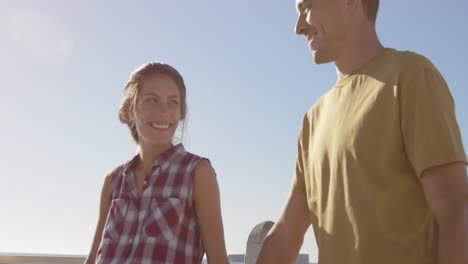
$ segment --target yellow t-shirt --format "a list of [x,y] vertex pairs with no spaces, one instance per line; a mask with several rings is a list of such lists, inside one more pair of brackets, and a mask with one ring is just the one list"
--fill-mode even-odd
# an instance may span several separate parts
[[437,248],[437,226],[423,192],[420,177],[423,171],[431,167],[458,161],[466,163],[466,157],[455,115],[453,99],[443,78],[429,60],[414,53],[386,49],[354,74],[337,82],[335,86],[319,99],[305,115],[299,141],[295,176],[293,180],[292,191],[306,195],[319,252],[319,264],[432,264],[436,262]]

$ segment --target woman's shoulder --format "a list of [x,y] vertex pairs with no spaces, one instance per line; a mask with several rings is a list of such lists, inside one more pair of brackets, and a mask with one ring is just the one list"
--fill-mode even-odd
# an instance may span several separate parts
[[210,160],[206,157],[202,155],[197,154],[192,152],[186,151],[184,151],[183,156],[184,154],[184,159],[191,162],[194,162],[197,167],[199,163],[206,163],[210,164]]
[[209,158],[205,157],[205,156],[186,151],[185,154],[186,160],[191,161],[195,170],[195,174],[205,173],[209,173],[211,171],[215,172],[214,171],[214,169]]
[[124,173],[129,170],[130,167],[133,166],[134,162],[135,162],[136,156],[135,156],[128,160],[116,166],[110,170],[108,172],[105,177],[105,182],[107,182],[112,185],[116,182],[123,177]]

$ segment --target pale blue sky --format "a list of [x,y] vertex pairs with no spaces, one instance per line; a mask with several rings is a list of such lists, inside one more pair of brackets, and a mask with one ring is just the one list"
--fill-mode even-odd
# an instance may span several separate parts
[[[117,113],[122,97],[123,85],[132,70],[146,61],[164,61],[176,67],[185,78],[188,91],[189,116],[186,148],[192,152],[208,157],[217,171],[221,192],[226,241],[229,253],[244,253],[247,235],[255,225],[264,220],[277,220],[288,192],[294,168],[296,142],[303,114],[335,82],[336,76],[333,64],[314,66],[305,40],[293,34],[296,15],[293,0],[268,0],[126,1],[0,0],[0,73],[2,101],[0,108],[2,127],[0,134],[0,159],[2,171],[0,178],[0,252],[52,253],[57,254],[87,254],[97,219],[99,194],[104,174],[136,152],[126,128],[118,122]],[[380,37],[385,46],[419,52],[431,59],[446,78],[456,103],[458,119],[465,143],[468,137],[468,93],[465,77],[468,41],[466,34],[468,2],[464,0],[441,1],[431,0],[382,0],[377,26]],[[313,235],[309,230],[302,250],[315,260],[317,253]]]

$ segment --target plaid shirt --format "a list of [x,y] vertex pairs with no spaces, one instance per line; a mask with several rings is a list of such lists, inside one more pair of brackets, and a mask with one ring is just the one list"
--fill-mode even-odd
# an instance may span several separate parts
[[96,256],[96,263],[121,263],[188,264],[201,263],[204,252],[198,224],[196,220],[192,196],[192,182],[194,170],[202,158],[193,154],[186,152],[183,146],[179,144],[159,155],[154,161],[152,174],[146,177],[140,194],[138,194],[135,183],[135,178],[132,167],[138,156],[117,168],[111,177],[112,186],[111,203],[104,229],[101,243]]

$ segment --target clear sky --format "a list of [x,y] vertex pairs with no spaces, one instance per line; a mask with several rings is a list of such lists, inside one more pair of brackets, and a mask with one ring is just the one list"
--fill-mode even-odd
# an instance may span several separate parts
[[[226,242],[229,253],[243,253],[250,230],[261,221],[277,219],[284,204],[293,174],[297,138],[304,112],[335,83],[336,75],[333,64],[314,66],[305,40],[292,33],[296,17],[294,0],[272,0],[126,1],[0,0],[0,66],[1,96],[0,163],[2,170],[0,178],[0,252],[17,252],[63,254],[87,254],[97,220],[100,189],[106,172],[133,156],[136,148],[125,126],[120,124],[117,117],[123,86],[131,71],[144,62],[163,61],[175,66],[185,78],[188,91],[189,114],[185,145],[189,151],[208,157],[217,171],[221,192]],[[465,80],[468,40],[466,33],[468,4],[467,0],[382,0],[377,26],[378,32],[385,46],[422,53],[432,60],[446,78],[456,103],[457,115],[465,144],[468,139],[468,88]],[[308,231],[302,250],[316,260],[317,252],[312,231]]]

